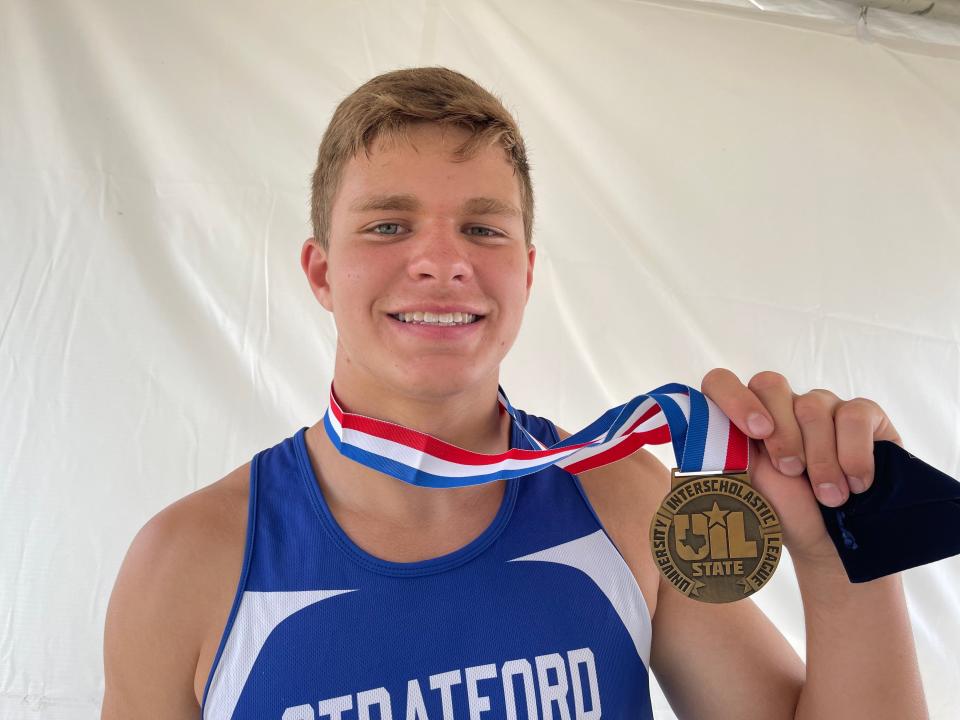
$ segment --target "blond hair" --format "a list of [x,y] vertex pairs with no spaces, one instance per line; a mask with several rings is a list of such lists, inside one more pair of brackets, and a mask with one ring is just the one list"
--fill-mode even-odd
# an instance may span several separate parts
[[453,151],[456,162],[468,160],[480,149],[499,141],[519,181],[525,240],[528,247],[532,241],[534,206],[534,196],[525,146],[515,119],[498,98],[463,74],[441,66],[399,69],[378,75],[357,88],[338,105],[321,141],[311,186],[311,219],[314,236],[324,250],[329,246],[331,208],[346,165],[362,149],[369,160],[373,141],[379,137],[406,138],[406,128],[413,123],[429,122],[460,127],[470,131],[470,137]]

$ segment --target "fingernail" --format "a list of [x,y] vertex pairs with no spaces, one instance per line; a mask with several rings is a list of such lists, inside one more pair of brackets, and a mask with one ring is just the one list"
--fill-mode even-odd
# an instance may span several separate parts
[[773,430],[773,426],[770,420],[760,413],[753,413],[748,416],[747,423],[749,430],[755,435],[765,435]]
[[843,498],[841,492],[835,485],[828,483],[824,483],[817,486],[817,493],[820,499],[823,504],[831,507],[835,507],[842,504]]
[[798,457],[794,456],[780,458],[779,465],[780,471],[785,474],[793,476],[800,475],[803,471],[803,464]]
[[851,476],[847,476],[847,481],[850,488],[852,492],[856,493],[860,493],[865,492],[866,488],[865,484],[860,478]]

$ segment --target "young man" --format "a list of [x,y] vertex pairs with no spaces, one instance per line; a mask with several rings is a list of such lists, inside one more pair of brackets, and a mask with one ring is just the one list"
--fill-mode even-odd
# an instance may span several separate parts
[[[522,478],[440,490],[408,484],[340,454],[320,421],[267,450],[218,481],[176,502],[148,521],[131,544],[111,597],[106,626],[104,720],[206,718],[436,718],[650,718],[647,668],[652,668],[680,718],[922,719],[926,714],[909,622],[898,575],[858,585],[848,582],[815,503],[838,505],[873,481],[872,441],[901,439],[879,405],[867,399],[841,400],[825,389],[797,395],[781,375],[762,371],[745,388],[732,372],[716,368],[703,379],[702,389],[755,443],[751,480],[777,508],[798,577],[807,628],[807,667],[750,599],[717,606],[690,600],[661,580],[648,547],[650,519],[670,485],[670,472],[646,450],[578,477],[553,467]],[[313,188],[314,237],[304,243],[300,261],[314,295],[336,321],[338,336],[333,385],[344,410],[406,426],[478,454],[530,446],[516,422],[548,446],[568,435],[548,421],[520,412],[515,422],[498,405],[499,366],[517,335],[534,276],[533,196],[523,142],[512,118],[496,98],[465,77],[442,67],[389,72],[366,83],[340,104],[322,141]]]

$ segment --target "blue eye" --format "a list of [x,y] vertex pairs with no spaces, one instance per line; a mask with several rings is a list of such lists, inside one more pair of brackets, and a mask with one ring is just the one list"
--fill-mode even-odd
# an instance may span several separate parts
[[[370,228],[369,231],[375,234],[389,236],[394,236],[399,234],[399,228],[402,227],[400,223],[380,223]],[[467,233],[479,237],[497,237],[503,234],[490,228],[479,226],[469,226],[468,230],[479,230],[484,232],[478,233]],[[396,229],[392,232],[379,232],[378,230],[385,227],[391,227]]]
[[491,234],[484,234],[479,235],[482,237],[494,237],[501,234],[499,232],[495,231],[490,228],[479,226],[471,226],[472,229],[477,229],[487,231]]

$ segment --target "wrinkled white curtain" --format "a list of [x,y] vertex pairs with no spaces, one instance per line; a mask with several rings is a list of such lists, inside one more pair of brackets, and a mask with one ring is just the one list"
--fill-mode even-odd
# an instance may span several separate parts
[[[109,593],[124,553],[137,529],[164,505],[219,477],[323,414],[332,365],[335,327],[307,289],[297,258],[308,228],[308,179],[323,130],[337,102],[372,75],[403,66],[441,64],[464,72],[502,97],[517,116],[529,144],[538,203],[536,280],[523,331],[502,372],[512,402],[573,430],[616,403],[672,380],[697,386],[707,369],[725,365],[746,381],[763,368],[783,372],[798,393],[817,387],[875,399],[887,410],[911,451],[953,476],[960,476],[960,208],[960,54],[955,47],[908,39],[864,38],[847,25],[722,4],[609,0],[126,3],[117,1],[0,0],[0,659],[0,718],[78,720],[99,717],[103,620]],[[960,558],[906,572],[904,577],[932,718],[960,718]],[[802,654],[804,642],[798,593],[789,560],[756,600]],[[658,718],[673,717],[662,696],[655,696]],[[672,466],[666,445],[654,451]]]

